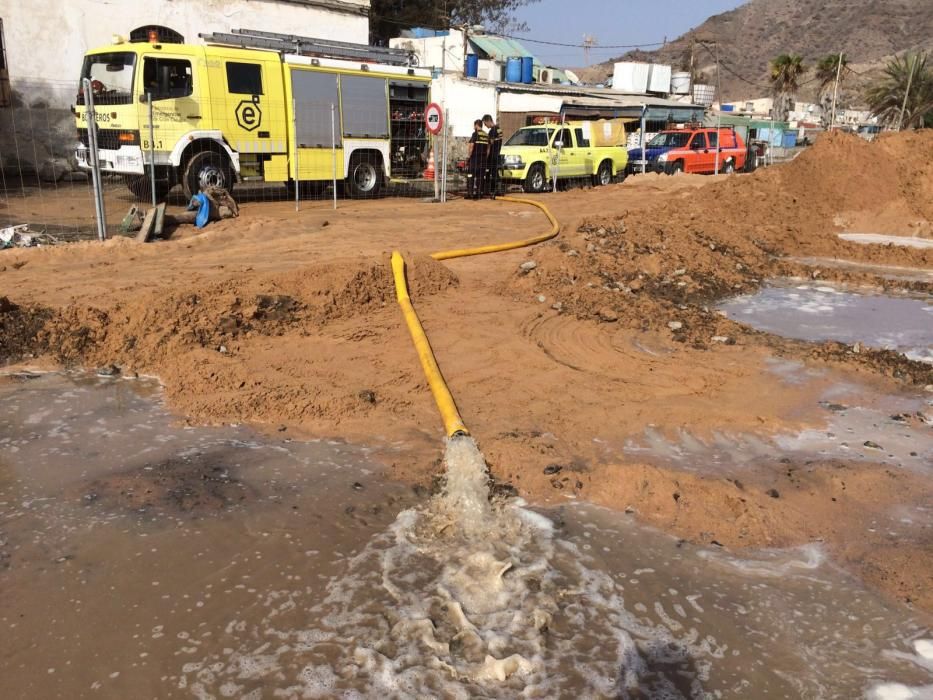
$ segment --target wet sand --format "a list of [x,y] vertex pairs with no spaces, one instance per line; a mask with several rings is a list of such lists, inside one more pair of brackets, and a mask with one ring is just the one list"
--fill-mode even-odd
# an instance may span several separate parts
[[[829,419],[820,402],[827,388],[842,381],[909,403],[924,399],[933,369],[892,352],[853,352],[851,346],[783,341],[718,315],[714,304],[729,295],[757,290],[771,275],[795,274],[862,282],[929,295],[929,282],[886,278],[872,270],[806,266],[785,256],[830,257],[920,270],[933,267],[929,251],[851,244],[837,238],[837,229],[876,217],[924,236],[928,199],[908,199],[896,183],[909,176],[911,188],[925,187],[929,180],[914,176],[927,135],[910,134],[868,146],[845,138],[828,139],[823,150],[748,177],[633,178],[620,185],[548,195],[546,200],[565,227],[557,241],[532,249],[438,264],[422,256],[426,251],[499,241],[540,232],[544,219],[528,207],[505,202],[452,202],[444,207],[412,201],[342,202],[335,213],[327,203],[251,203],[240,218],[142,247],[125,240],[41,250],[4,251],[1,267],[3,356],[41,367],[118,365],[122,373],[158,375],[171,408],[192,424],[250,423],[264,430],[395,446],[381,461],[389,477],[427,486],[442,470],[438,456],[442,429],[394,301],[385,255],[395,246],[411,254],[413,299],[462,413],[489,460],[493,477],[539,504],[573,496],[622,510],[631,505],[637,517],[697,542],[728,539],[732,546],[798,545],[823,538],[841,554],[869,519],[930,502],[928,480],[907,469],[878,469],[860,456],[787,466],[772,457],[733,473],[653,463],[625,449],[652,430],[671,439],[683,430],[704,441],[724,430],[766,441],[777,435],[825,429]],[[896,598],[930,610],[929,523],[911,529],[909,551],[899,541],[859,537],[845,563]],[[871,148],[908,158],[884,177],[840,179],[837,168],[889,162]],[[791,384],[769,369],[776,354],[827,374]],[[836,492],[839,468],[848,473],[844,509]],[[565,470],[558,481],[544,470],[556,464]],[[739,480],[754,492],[748,497],[727,479]],[[673,498],[690,479],[691,495]],[[538,265],[528,273],[518,266],[530,259]]]

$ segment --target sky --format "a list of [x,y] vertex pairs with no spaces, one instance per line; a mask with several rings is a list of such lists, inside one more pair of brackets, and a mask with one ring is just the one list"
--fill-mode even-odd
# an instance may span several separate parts
[[585,33],[595,37],[599,45],[591,50],[591,63],[598,63],[625,53],[625,48],[604,48],[611,46],[651,43],[674,39],[712,15],[727,11],[743,4],[745,0],[540,0],[520,9],[516,14],[516,20],[527,23],[528,31],[518,35],[529,50],[544,63],[561,67],[584,67],[584,54],[582,48],[562,47],[533,43],[529,39],[545,40],[571,44],[582,44]]

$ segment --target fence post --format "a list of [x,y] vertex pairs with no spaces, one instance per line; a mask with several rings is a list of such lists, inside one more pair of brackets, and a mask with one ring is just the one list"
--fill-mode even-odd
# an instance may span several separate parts
[[336,131],[335,108],[335,104],[331,103],[331,110],[332,138],[332,146],[333,198],[333,208],[337,210],[337,165],[336,142]]
[[97,220],[98,239],[103,242],[106,238],[106,222],[100,170],[95,109],[92,88],[90,79],[86,78],[82,81],[84,91],[88,129],[88,144],[90,155],[92,172],[91,176],[95,200],[95,209]]
[[151,195],[153,208],[157,206],[155,175],[154,150],[154,111],[152,97],[152,92],[147,93],[150,149],[149,147],[150,165]]
[[441,202],[447,202],[448,156],[449,155],[448,148],[449,112],[449,110],[445,108],[444,114],[442,144],[442,150],[443,154],[442,159],[441,188]]
[[438,148],[438,138],[433,133],[430,137],[429,159],[431,155],[435,155],[435,169],[433,177],[434,197],[435,202],[441,202],[441,181],[442,177],[441,170],[437,161],[443,157],[441,148]]
[[[553,193],[558,191],[558,179],[559,163],[563,146],[562,140],[557,148],[556,162],[553,163],[552,172],[552,178],[553,180],[552,189]],[[565,124],[565,115],[562,110],[560,123],[559,124],[558,134],[561,135]],[[550,147],[549,149],[549,159],[551,158]]]
[[647,105],[643,103],[642,108],[640,127],[641,145],[641,173],[646,174],[647,167],[646,154],[646,135],[647,121],[646,117],[647,113]]
[[294,140],[294,179],[295,201],[295,211],[299,212],[299,192],[300,188],[299,171],[299,142],[297,130],[297,101],[293,97],[293,107],[292,116]]

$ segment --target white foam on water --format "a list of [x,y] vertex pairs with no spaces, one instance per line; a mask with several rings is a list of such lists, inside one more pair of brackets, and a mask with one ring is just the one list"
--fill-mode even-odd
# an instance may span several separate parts
[[746,576],[774,578],[815,571],[826,561],[825,552],[819,544],[811,543],[788,549],[765,549],[739,557],[722,550],[702,550],[697,553],[699,557],[716,564],[736,569]]
[[[230,656],[206,658],[202,669],[191,672],[188,685],[207,692],[232,679],[248,688],[273,682],[284,696],[319,697],[352,696],[365,688],[365,696],[466,698],[503,694],[528,697],[551,697],[559,695],[627,697],[647,689],[655,697],[704,697],[701,680],[708,676],[711,661],[725,652],[693,629],[676,638],[681,625],[657,625],[626,612],[621,589],[608,574],[587,567],[576,545],[556,538],[550,520],[510,502],[490,502],[485,460],[471,438],[455,438],[448,443],[446,489],[422,507],[401,512],[393,524],[349,560],[345,574],[329,583],[323,602],[307,606],[309,591],[270,596],[262,621]],[[678,674],[656,673],[656,665],[684,666]]]
[[866,695],[867,700],[933,700],[933,685],[919,686],[908,686],[898,683],[881,683],[870,688]]

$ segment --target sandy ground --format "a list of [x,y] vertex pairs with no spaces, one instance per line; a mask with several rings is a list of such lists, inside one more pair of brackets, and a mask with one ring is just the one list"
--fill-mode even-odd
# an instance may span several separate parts
[[[607,188],[574,190],[542,197],[564,226],[559,239],[532,249],[438,263],[424,256],[432,251],[508,240],[541,232],[546,222],[534,208],[508,202],[342,201],[335,212],[329,202],[244,204],[241,218],[213,224],[201,234],[179,229],[168,241],[139,245],[125,239],[0,253],[0,359],[50,366],[108,366],[161,377],[170,405],[192,423],[248,422],[297,434],[328,435],[392,448],[386,471],[395,478],[428,485],[440,472],[441,425],[394,298],[387,256],[393,248],[406,252],[414,302],[463,417],[487,455],[493,479],[540,503],[576,496],[623,510],[685,538],[731,546],[784,546],[822,539],[838,560],[893,597],[933,611],[933,538],[926,522],[894,540],[870,525],[894,520],[897,507],[933,502],[933,489],[925,476],[858,463],[768,463],[738,475],[680,472],[635,460],[621,448],[651,425],[667,435],[684,428],[701,437],[719,430],[767,435],[821,424],[816,399],[831,382],[850,381],[882,393],[921,392],[933,381],[931,368],[890,353],[789,341],[753,331],[723,318],[709,305],[729,294],[754,289],[770,276],[791,274],[931,292],[929,282],[899,282],[848,268],[818,268],[793,262],[787,256],[826,257],[930,270],[931,251],[847,244],[835,235],[844,229],[929,237],[933,208],[932,136],[909,134],[868,144],[856,138],[827,138],[791,163],[747,176],[643,176]],[[766,362],[777,355],[829,371],[805,385],[785,382]],[[34,202],[11,198],[2,216],[12,220]]]

